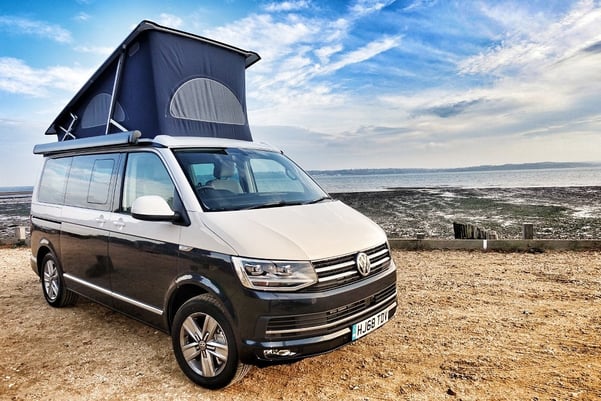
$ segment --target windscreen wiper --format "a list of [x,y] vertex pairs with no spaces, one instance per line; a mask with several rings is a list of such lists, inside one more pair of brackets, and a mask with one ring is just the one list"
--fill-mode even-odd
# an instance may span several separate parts
[[329,196],[325,196],[318,198],[314,200],[303,203],[304,204],[313,204],[328,200],[332,200],[333,199]]
[[287,201],[281,200],[252,206],[241,209],[244,210],[252,210],[257,209],[277,207],[290,206],[294,206],[312,204],[318,203],[323,201],[333,199],[329,196],[325,196],[309,201]]
[[244,210],[250,210],[266,208],[278,207],[287,206],[293,206],[305,204],[302,202],[288,202],[281,200],[279,201],[271,202],[263,204],[256,205],[241,209]]

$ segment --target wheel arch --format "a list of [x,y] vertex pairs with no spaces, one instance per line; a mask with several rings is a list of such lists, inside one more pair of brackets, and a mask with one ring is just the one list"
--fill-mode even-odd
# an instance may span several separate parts
[[165,307],[164,322],[168,332],[171,333],[171,329],[175,315],[181,306],[190,299],[197,296],[205,294],[209,294],[215,297],[222,305],[232,323],[235,324],[234,311],[233,306],[216,284],[205,277],[197,274],[188,274],[179,277],[169,289],[166,299],[167,299]]
[[41,277],[42,271],[42,267],[43,260],[46,255],[50,253],[54,254],[56,259],[59,264],[61,263],[57,254],[51,245],[48,241],[41,241],[41,242],[37,250],[36,255],[37,274]]

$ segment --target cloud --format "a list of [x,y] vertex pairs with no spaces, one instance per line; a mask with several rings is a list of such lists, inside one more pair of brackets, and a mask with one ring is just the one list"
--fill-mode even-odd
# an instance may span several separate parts
[[601,41],[599,41],[583,49],[584,52],[597,53],[601,53]]
[[384,1],[380,0],[356,0],[354,4],[349,7],[351,12],[354,16],[359,17],[374,13],[379,11],[395,2],[395,0],[388,0]]
[[479,99],[474,100],[462,100],[458,102],[435,106],[428,109],[424,110],[425,113],[431,113],[437,116],[442,118],[446,118],[454,116],[461,114],[467,110],[471,107],[477,105],[484,100]]
[[35,20],[12,16],[0,16],[0,29],[14,34],[34,36],[55,41],[61,43],[71,43],[73,39],[69,31],[57,25]]
[[269,3],[264,6],[265,11],[270,12],[286,12],[303,10],[309,8],[311,4],[309,0],[299,0],[295,1],[286,1],[274,3]]
[[49,96],[57,90],[74,92],[84,84],[94,70],[79,68],[74,68],[62,66],[55,66],[42,69],[36,69],[29,66],[23,61],[19,59],[3,57],[0,60],[0,90],[10,93],[24,95],[34,97],[45,97]]
[[73,19],[78,22],[86,22],[90,20],[91,19],[91,15],[84,12],[81,12],[77,14]]
[[418,9],[430,7],[436,4],[438,0],[415,0],[407,5],[402,9],[405,11],[410,11]]
[[[565,9],[530,9],[531,5],[519,2],[498,6],[487,3],[472,3],[441,7],[440,3],[419,1],[385,11],[391,2],[358,2],[349,6],[345,13],[328,17],[308,12],[301,14],[255,15],[221,28],[221,32],[239,38],[263,56],[263,60],[248,71],[248,98],[250,124],[259,135],[269,132],[273,142],[287,150],[307,168],[335,168],[364,166],[379,167],[402,166],[439,167],[541,160],[576,160],[580,157],[599,160],[589,146],[579,149],[586,140],[601,145],[598,105],[601,101],[601,31],[601,11],[589,1],[571,4]],[[405,19],[404,12],[434,14],[433,18]],[[371,25],[368,31],[363,25],[367,20]],[[446,40],[432,40],[438,34]],[[464,15],[467,23],[456,15]]]
[[329,61],[331,56],[343,50],[343,45],[339,43],[334,45],[328,45],[321,47],[317,48],[314,52],[317,57],[322,64],[327,64]]
[[322,69],[320,71],[324,73],[330,73],[338,70],[350,65],[360,63],[398,46],[401,40],[402,36],[385,36],[372,42],[371,42],[360,48],[346,53],[337,60],[327,65]]
[[82,45],[74,47],[74,50],[81,53],[87,53],[105,56],[109,57],[108,56],[115,50],[113,47],[93,46],[89,46]]
[[158,18],[157,22],[162,25],[177,29],[182,27],[184,23],[184,21],[179,17],[178,16],[166,13],[161,13]]
[[[580,1],[568,13],[557,20],[540,15],[530,15],[527,10],[512,6],[511,11],[501,7],[483,8],[483,13],[490,18],[498,23],[503,23],[511,29],[504,40],[497,45],[484,52],[461,61],[458,65],[460,74],[491,74],[499,76],[509,73],[529,73],[536,76],[539,71],[544,69],[600,42],[599,24],[601,24],[601,10],[589,1]],[[528,24],[523,23],[528,20]]]
[[[213,29],[203,34],[209,37],[244,48],[255,50],[261,55],[262,61],[249,69],[247,74],[248,104],[258,123],[275,125],[297,123],[303,126],[311,119],[322,121],[317,115],[327,117],[335,108],[344,107],[348,100],[347,91],[355,91],[357,87],[343,88],[346,83],[336,77],[339,71],[353,65],[364,63],[400,45],[402,36],[377,33],[366,38],[353,37],[352,27],[357,19],[350,14],[329,16],[319,13],[308,12],[301,14],[288,13],[274,14],[254,14],[230,24]],[[329,127],[329,122],[322,125]]]

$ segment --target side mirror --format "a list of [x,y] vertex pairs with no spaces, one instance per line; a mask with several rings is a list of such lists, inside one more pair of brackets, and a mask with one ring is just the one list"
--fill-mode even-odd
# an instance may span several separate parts
[[154,195],[147,196],[142,196],[138,198],[133,202],[131,210],[132,217],[140,220],[151,221],[175,221],[179,216],[172,210],[168,204],[162,197]]

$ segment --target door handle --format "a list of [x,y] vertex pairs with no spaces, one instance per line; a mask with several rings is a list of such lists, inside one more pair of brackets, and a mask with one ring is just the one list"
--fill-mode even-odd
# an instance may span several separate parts
[[99,226],[103,226],[106,222],[107,221],[104,217],[104,215],[101,215],[95,219]]
[[120,219],[116,221],[113,221],[113,225],[118,228],[121,229],[126,225],[124,221],[121,219]]

